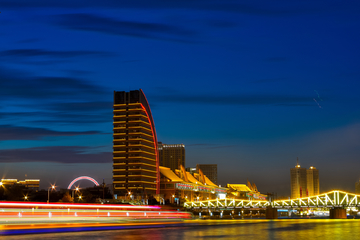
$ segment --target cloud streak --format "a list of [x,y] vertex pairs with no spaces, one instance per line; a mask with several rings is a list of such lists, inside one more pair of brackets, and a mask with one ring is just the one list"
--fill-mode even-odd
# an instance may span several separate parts
[[68,29],[83,31],[88,31],[97,32],[114,35],[120,35],[143,38],[156,39],[170,41],[180,41],[189,42],[183,37],[187,38],[196,35],[194,31],[184,29],[180,27],[168,25],[169,24],[155,23],[141,22],[118,20],[116,19],[89,14],[80,13],[78,14],[68,14],[58,15],[53,17],[53,23],[58,26]]
[[0,100],[12,98],[29,99],[33,100],[36,99],[50,99],[55,100],[60,97],[64,99],[81,99],[85,96],[91,97],[103,95],[104,96],[109,93],[104,88],[97,86],[89,82],[78,78],[58,76],[43,76],[39,77],[26,74],[20,71],[12,71],[0,67]]
[[332,1],[331,3],[320,0],[312,1],[311,4],[300,1],[287,1],[281,0],[276,2],[272,2],[261,0],[252,1],[222,0],[195,0],[189,1],[177,0],[169,1],[155,0],[150,2],[145,0],[119,1],[113,0],[106,0],[102,1],[90,0],[86,1],[82,0],[74,1],[69,0],[57,1],[48,1],[34,0],[30,1],[24,0],[2,0],[2,8],[17,8],[15,9],[32,7],[39,8],[52,8],[56,7],[74,9],[85,8],[126,9],[166,9],[205,10],[214,11],[235,12],[254,15],[264,15],[277,16],[298,14],[320,12],[338,9],[355,10],[358,3],[354,2],[351,4],[344,4],[343,1]]
[[38,147],[22,149],[0,150],[0,163],[15,162],[45,162],[64,163],[68,164],[75,163],[108,163],[112,162],[112,152],[87,153],[93,149],[91,147],[73,146],[55,146],[53,147]]
[[55,51],[40,49],[14,49],[10,50],[0,51],[0,56],[7,57],[40,57],[61,58],[68,58],[84,56],[111,56],[112,54],[107,52],[91,51],[79,51],[81,50],[73,51]]
[[67,136],[88,135],[101,134],[100,132],[96,131],[57,131],[44,128],[28,127],[8,125],[0,125],[0,141],[13,140],[40,140],[46,137]]

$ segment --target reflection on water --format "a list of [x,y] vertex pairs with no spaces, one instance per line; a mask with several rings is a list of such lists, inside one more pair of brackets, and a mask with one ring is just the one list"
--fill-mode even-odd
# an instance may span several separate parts
[[289,219],[287,220],[234,220],[224,221],[226,220],[212,221],[208,220],[202,221],[189,221],[181,227],[142,229],[107,231],[82,232],[64,233],[27,235],[15,236],[6,236],[0,237],[0,239],[51,239],[55,240],[60,239],[85,240],[96,239],[147,240],[183,240],[194,239],[199,240],[204,239],[208,240],[213,239],[256,239],[260,240],[277,239],[355,239],[360,238],[360,220],[341,219],[337,220],[329,219]]

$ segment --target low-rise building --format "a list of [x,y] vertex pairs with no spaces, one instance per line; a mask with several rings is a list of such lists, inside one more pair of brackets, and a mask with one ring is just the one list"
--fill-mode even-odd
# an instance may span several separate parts
[[1,185],[8,186],[14,185],[18,185],[24,187],[25,189],[38,190],[39,190],[39,186],[40,180],[38,179],[27,179],[18,181],[17,179],[1,179]]
[[251,185],[249,181],[248,184],[227,184],[228,192],[228,198],[242,199],[253,200],[265,200],[267,199],[267,195],[262,194],[258,191],[256,186],[255,183],[252,184]]
[[197,173],[193,173],[187,172],[183,166],[180,166],[180,168],[173,171],[169,168],[164,167],[160,166],[160,192],[163,196],[164,200],[172,203],[176,203],[181,204],[187,201],[200,201],[210,199],[225,198],[226,194],[226,188],[222,188],[211,182],[207,176],[203,174],[201,170]]

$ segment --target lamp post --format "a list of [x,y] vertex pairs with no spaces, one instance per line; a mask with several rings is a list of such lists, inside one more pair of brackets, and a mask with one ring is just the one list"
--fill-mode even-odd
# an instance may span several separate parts
[[5,192],[5,188],[2,182],[0,180],[0,186],[1,194],[2,196]]
[[50,194],[49,193],[50,193],[50,189],[53,190],[55,190],[55,185],[50,185],[52,186],[48,188],[48,200],[47,203],[49,203],[49,198]]
[[79,192],[80,188],[79,190],[79,187],[76,187],[76,188],[72,190],[72,197],[74,201],[74,194],[75,190],[77,192]]
[[130,191],[126,193],[125,196],[125,201],[127,197],[126,197],[128,194],[129,198],[130,201],[132,196]]

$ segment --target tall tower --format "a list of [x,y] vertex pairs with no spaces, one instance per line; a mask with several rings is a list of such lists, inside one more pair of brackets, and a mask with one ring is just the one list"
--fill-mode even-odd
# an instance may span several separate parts
[[173,171],[175,171],[175,169],[180,169],[179,165],[185,166],[185,145],[183,144],[164,144],[160,142],[158,142],[159,158],[159,162],[160,166],[168,167],[169,168]]
[[150,107],[142,90],[141,89],[128,92],[114,92],[113,147],[113,180],[114,194],[124,196],[127,194],[142,195],[147,194],[158,194],[160,190],[160,180],[158,155],[157,146],[157,138],[154,123],[150,109]]
[[293,168],[290,169],[291,179],[291,197],[292,199],[297,198],[307,197],[308,196],[307,185],[307,173],[306,168],[301,168],[297,160],[297,165]]
[[312,166],[308,169],[307,170],[307,182],[308,196],[320,195],[319,194],[319,170]]

